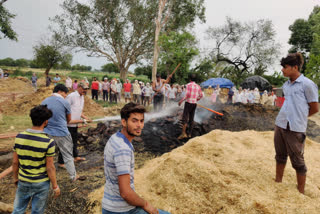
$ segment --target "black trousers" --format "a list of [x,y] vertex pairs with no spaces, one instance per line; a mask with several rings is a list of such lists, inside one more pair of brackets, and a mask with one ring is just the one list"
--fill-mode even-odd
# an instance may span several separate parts
[[162,109],[164,97],[163,94],[159,94],[161,93],[157,94],[154,96],[154,110],[157,111],[161,111]]
[[91,94],[92,92],[92,99],[96,98],[97,101],[98,99],[98,90],[92,89]]
[[186,132],[190,134],[191,134],[193,129],[193,124],[195,112],[197,105],[198,104],[193,104],[186,102],[185,103],[183,114],[182,121],[183,124],[188,124],[189,131]]
[[[68,129],[71,135],[73,143],[73,157],[78,157],[77,143],[78,139],[78,127],[68,127]],[[60,164],[64,164],[63,158],[61,152],[59,152],[58,159],[58,163]]]
[[103,99],[104,101],[108,101],[109,93],[107,90],[103,90]]

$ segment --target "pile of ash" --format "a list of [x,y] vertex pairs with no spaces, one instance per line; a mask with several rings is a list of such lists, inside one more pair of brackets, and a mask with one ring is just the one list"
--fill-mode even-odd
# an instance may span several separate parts
[[[271,106],[264,106],[260,104],[247,104],[238,103],[234,104],[221,104],[213,106],[206,106],[224,114],[223,116],[220,116],[202,108],[198,107],[196,111],[194,128],[192,133],[192,137],[200,136],[209,132],[215,129],[219,129],[233,131],[254,130],[261,131],[269,131],[274,129],[274,122],[279,110],[279,108]],[[171,114],[149,120],[145,124],[144,128],[140,137],[137,137],[132,141],[136,152],[144,153],[145,152],[150,152],[155,155],[160,155],[170,151],[184,144],[189,139],[179,140],[177,138],[181,133],[182,125],[181,121],[183,109],[179,107],[175,107]],[[80,145],[84,146],[85,149],[89,151],[102,151],[110,136],[121,129],[121,124],[119,120],[117,120],[97,124],[97,128],[91,128],[85,133],[83,132],[79,134]],[[320,130],[320,127],[316,125],[313,121],[309,121],[308,126],[307,136],[315,139]]]

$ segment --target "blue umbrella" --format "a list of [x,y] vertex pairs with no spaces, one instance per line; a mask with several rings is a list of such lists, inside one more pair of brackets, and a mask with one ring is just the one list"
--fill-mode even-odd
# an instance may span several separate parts
[[207,80],[206,81],[201,83],[200,86],[203,88],[208,88],[210,85],[213,89],[214,88],[218,85],[221,87],[219,88],[231,88],[235,85],[228,79],[224,78],[211,78]]

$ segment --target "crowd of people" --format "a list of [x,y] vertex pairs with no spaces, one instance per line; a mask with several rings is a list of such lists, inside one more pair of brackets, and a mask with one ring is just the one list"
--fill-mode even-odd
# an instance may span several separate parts
[[[69,88],[57,82],[52,95],[44,100],[40,105],[33,108],[30,113],[33,126],[16,136],[14,148],[12,169],[14,182],[17,186],[13,213],[24,213],[30,200],[32,201],[32,213],[43,213],[45,208],[51,183],[55,198],[61,195],[57,180],[53,157],[57,145],[61,154],[58,161],[60,166],[65,167],[72,182],[81,179],[76,172],[74,161],[83,160],[76,151],[77,143],[77,124],[92,120],[83,114],[84,96],[89,88],[88,83],[82,82],[77,85],[77,90],[67,96]],[[125,99],[131,100],[131,91],[133,95],[133,101],[126,104],[120,111],[122,128],[110,137],[104,149],[104,169],[106,180],[104,194],[102,200],[102,214],[109,214],[120,213],[129,214],[133,213],[140,214],[168,214],[168,212],[157,209],[147,201],[139,196],[134,190],[134,149],[131,143],[134,137],[140,136],[144,126],[145,100],[146,94],[154,97],[154,108],[161,110],[164,99],[169,103],[177,98],[179,86],[168,85],[171,75],[165,80],[158,76],[152,87],[147,82],[146,86],[136,80],[132,86],[128,79],[124,85]],[[275,122],[274,145],[275,150],[276,170],[275,182],[282,182],[284,171],[288,156],[297,175],[297,188],[300,193],[304,193],[307,169],[304,160],[304,149],[308,116],[315,114],[319,110],[318,103],[318,88],[316,84],[299,72],[303,64],[302,54],[297,53],[289,55],[281,60],[283,76],[290,78],[282,87],[286,96],[285,102],[278,115]],[[231,88],[225,95],[220,88],[210,88],[203,93],[199,85],[195,82],[196,78],[195,74],[190,74],[190,81],[186,86],[184,92],[181,88],[178,106],[185,102],[182,120],[182,132],[178,139],[190,138],[192,133],[193,120],[198,101],[205,95],[215,103],[223,96],[227,95],[227,102],[258,103],[265,104],[265,100],[271,96],[266,91],[261,95],[258,89],[251,90]],[[95,98],[99,90],[110,92],[107,87],[99,86],[95,77],[90,89],[95,90],[91,98]],[[113,99],[117,91],[116,80],[112,80],[110,88]],[[68,80],[70,88],[73,81]],[[104,79],[106,85],[108,80]],[[106,93],[105,97],[111,94]]]
[[253,104],[253,103],[265,105],[270,105],[275,106],[277,97],[273,91],[268,92],[267,90],[260,92],[258,88],[252,89],[254,90],[246,89],[242,89],[240,86],[238,90],[235,86],[227,90],[221,89],[218,84],[217,87],[213,88],[210,86],[206,89],[204,89],[204,93],[207,99],[208,100],[212,103],[220,102],[223,103],[241,103],[246,104],[250,103]]

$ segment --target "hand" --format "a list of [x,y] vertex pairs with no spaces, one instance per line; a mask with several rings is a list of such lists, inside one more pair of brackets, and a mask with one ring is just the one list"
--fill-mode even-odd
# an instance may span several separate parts
[[145,207],[142,207],[144,210],[150,214],[159,214],[159,211],[155,208],[148,202],[146,201],[145,205],[143,206]]
[[18,181],[20,180],[16,179],[15,178],[14,183],[17,188],[18,185]]
[[180,100],[178,104],[180,107],[181,105],[183,101],[184,100]]
[[58,185],[57,187],[53,189],[53,197],[56,198],[60,195],[60,189]]

